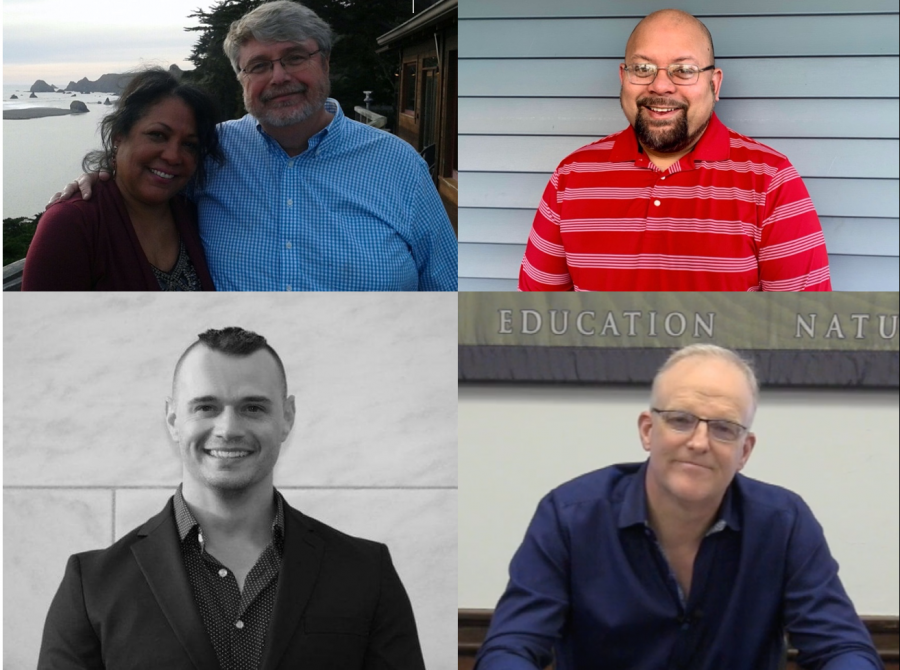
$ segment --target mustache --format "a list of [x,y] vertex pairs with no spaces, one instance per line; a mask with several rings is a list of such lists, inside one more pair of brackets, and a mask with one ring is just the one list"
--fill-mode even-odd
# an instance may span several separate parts
[[668,108],[687,109],[687,104],[680,102],[661,98],[647,97],[643,97],[636,101],[638,106]]
[[294,85],[278,88],[274,88],[267,91],[260,98],[262,102],[267,102],[279,96],[297,93],[306,93],[309,87],[301,83]]

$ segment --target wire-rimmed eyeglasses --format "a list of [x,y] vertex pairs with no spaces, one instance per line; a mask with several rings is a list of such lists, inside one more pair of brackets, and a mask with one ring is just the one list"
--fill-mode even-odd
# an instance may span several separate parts
[[688,412],[676,410],[663,410],[651,407],[652,412],[658,414],[667,426],[675,432],[692,435],[700,421],[707,424],[709,437],[714,440],[721,442],[732,443],[737,442],[745,432],[749,430],[746,426],[731,421],[722,419],[704,419]]
[[[696,83],[701,72],[715,69],[715,64],[701,69],[698,65],[683,63],[673,63],[664,68],[667,72],[670,80],[675,84],[683,86]],[[623,68],[627,74],[628,80],[631,84],[648,85],[655,80],[660,67],[651,63],[635,63]]]
[[284,70],[289,73],[297,72],[306,68],[310,62],[312,57],[321,52],[321,49],[309,53],[297,52],[293,52],[279,58],[273,59],[256,59],[252,60],[243,68],[240,71],[252,77],[259,77],[270,74],[273,71],[275,62],[279,62]]

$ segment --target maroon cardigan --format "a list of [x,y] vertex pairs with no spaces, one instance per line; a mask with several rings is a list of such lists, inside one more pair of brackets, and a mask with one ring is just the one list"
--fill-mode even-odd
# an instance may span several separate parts
[[[144,253],[133,227],[120,191],[112,180],[105,182],[96,181],[90,201],[77,197],[54,204],[41,217],[33,240],[27,253],[22,282],[22,291],[100,290],[105,291],[160,291],[158,282]],[[197,226],[194,206],[182,196],[176,196],[171,202],[176,227],[193,264],[203,290],[215,290],[207,265]]]

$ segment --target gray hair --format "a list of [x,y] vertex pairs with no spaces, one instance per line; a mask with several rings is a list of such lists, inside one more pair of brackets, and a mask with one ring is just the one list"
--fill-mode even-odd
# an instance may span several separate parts
[[300,3],[289,0],[275,0],[263,4],[232,23],[223,45],[224,52],[229,59],[236,74],[240,71],[238,61],[241,47],[251,39],[261,42],[302,42],[311,38],[315,40],[324,57],[328,57],[331,53],[332,33],[330,26],[313,11]]
[[759,395],[759,384],[751,362],[743,358],[735,352],[729,349],[713,344],[698,343],[686,346],[673,352],[658,370],[653,380],[651,394],[651,401],[655,406],[658,387],[658,381],[663,374],[679,362],[685,359],[694,357],[717,358],[731,363],[741,371],[745,376],[753,398],[753,413],[758,403]]

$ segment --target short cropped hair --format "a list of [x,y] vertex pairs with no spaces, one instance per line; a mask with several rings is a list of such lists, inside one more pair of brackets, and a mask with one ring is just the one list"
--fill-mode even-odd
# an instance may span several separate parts
[[185,350],[177,361],[173,377],[173,397],[174,397],[178,374],[184,360],[191,350],[199,346],[204,346],[209,349],[230,356],[239,358],[248,356],[260,350],[264,350],[270,353],[274,359],[280,372],[283,394],[287,397],[287,386],[285,369],[279,355],[267,342],[266,338],[254,332],[238,327],[227,327],[219,330],[211,329],[197,335],[198,339]]
[[100,124],[102,149],[89,152],[83,159],[82,168],[86,172],[101,170],[113,173],[116,153],[116,139],[121,136],[128,136],[136,123],[145,116],[150,108],[169,98],[179,99],[191,109],[195,118],[197,137],[197,165],[194,178],[201,187],[205,184],[207,156],[221,165],[223,158],[216,128],[219,114],[214,99],[196,85],[181,82],[168,71],[155,67],[138,72],[126,86],[116,104],[115,110],[103,118]]
[[651,403],[656,406],[658,382],[662,375],[680,361],[695,357],[716,358],[730,362],[744,374],[753,397],[753,410],[758,405],[759,393],[759,384],[751,361],[745,359],[735,352],[729,349],[713,344],[698,343],[686,346],[673,352],[658,370],[653,380],[651,394]]
[[331,54],[332,40],[332,32],[330,26],[313,11],[300,3],[289,0],[275,0],[263,4],[232,23],[223,44],[224,52],[229,59],[236,74],[240,74],[239,56],[241,47],[251,39],[255,39],[260,42],[292,42],[299,43],[311,38],[315,40],[323,56],[327,58]]

